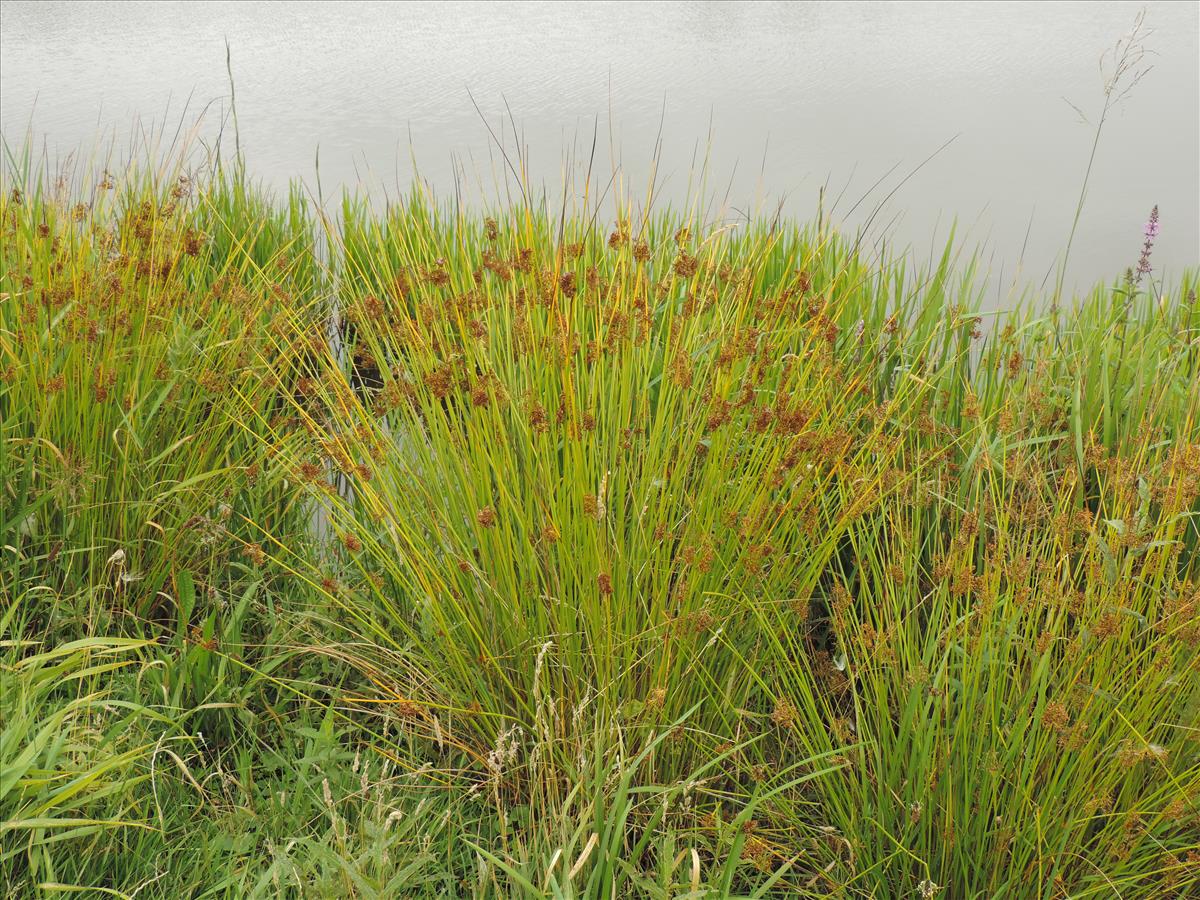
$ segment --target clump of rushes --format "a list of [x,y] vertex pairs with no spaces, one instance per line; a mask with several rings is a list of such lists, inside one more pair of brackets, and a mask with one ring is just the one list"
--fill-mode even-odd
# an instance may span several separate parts
[[[648,761],[649,777],[674,778],[753,735],[754,746],[725,760],[723,790],[736,792],[810,758],[833,755],[839,770],[772,800],[773,860],[803,851],[789,878],[811,890],[1006,895],[1033,883],[1069,895],[1180,880],[1184,864],[1162,868],[1164,852],[1184,857],[1200,818],[1195,714],[1200,707],[1195,629],[1200,461],[1200,402],[1194,274],[1157,304],[1122,287],[1099,289],[1056,325],[1025,304],[983,329],[970,267],[956,274],[951,247],[931,271],[906,273],[904,261],[868,261],[827,229],[753,226],[735,232],[669,213],[640,221],[627,209],[609,233],[544,209],[498,210],[479,225],[415,197],[379,218],[349,201],[336,237],[344,345],[317,379],[320,410],[298,405],[297,460],[323,446],[348,491],[319,493],[335,526],[365,536],[353,590],[329,595],[375,643],[406,652],[407,680],[435,711],[423,724],[438,741],[450,733],[479,761],[520,734],[542,734],[540,777],[569,784],[581,721],[635,742],[686,716]],[[525,784],[524,795],[568,790]]]
[[10,589],[21,579],[36,578],[57,591],[90,591],[107,611],[122,610],[139,617],[174,616],[180,573],[192,574],[203,587],[225,578],[244,544],[271,532],[303,531],[304,515],[269,461],[272,416],[289,416],[286,384],[264,360],[272,329],[285,319],[303,320],[316,285],[311,223],[298,201],[281,210],[249,185],[239,168],[197,178],[178,164],[160,170],[135,166],[122,176],[81,170],[54,180],[28,153],[9,162],[0,203],[0,373],[0,497],[4,576]]
[[[295,451],[298,459],[331,442],[352,490],[330,500],[333,521],[359,533],[371,529],[386,576],[366,610],[380,631],[403,634],[441,662],[430,676],[453,706],[484,711],[461,722],[485,746],[504,728],[504,717],[534,717],[531,649],[552,641],[555,715],[564,723],[599,690],[609,694],[609,718],[623,716],[620,697],[639,698],[666,684],[668,719],[699,703],[695,734],[668,752],[685,759],[737,733],[761,689],[741,676],[739,656],[762,642],[754,610],[764,599],[812,592],[851,525],[886,494],[883,477],[900,446],[884,432],[897,423],[880,414],[874,374],[847,370],[834,339],[844,291],[854,295],[865,269],[844,247],[803,233],[696,239],[670,218],[644,224],[633,245],[658,248],[651,260],[640,261],[625,240],[609,241],[575,221],[556,239],[548,215],[530,216],[520,228],[500,215],[472,241],[455,240],[438,210],[415,203],[376,223],[348,206],[341,276],[346,367],[333,360],[319,381],[327,411],[310,419]],[[895,384],[890,399],[927,392],[921,380]],[[686,364],[691,380],[670,376]]]

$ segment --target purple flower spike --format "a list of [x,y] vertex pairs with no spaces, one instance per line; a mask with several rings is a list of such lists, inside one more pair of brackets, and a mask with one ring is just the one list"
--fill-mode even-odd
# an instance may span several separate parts
[[1154,240],[1158,236],[1160,228],[1158,207],[1155,205],[1144,228],[1145,240],[1137,267],[1137,282],[1140,283],[1142,276],[1151,272],[1152,268],[1150,261]]
[[1153,238],[1157,236],[1159,232],[1158,209],[1156,205],[1152,211],[1151,215],[1145,226],[1144,233],[1147,238]]

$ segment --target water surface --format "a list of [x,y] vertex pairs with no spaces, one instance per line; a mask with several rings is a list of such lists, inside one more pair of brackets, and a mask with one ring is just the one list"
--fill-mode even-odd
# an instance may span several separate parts
[[[1066,242],[1102,101],[1100,55],[1128,31],[1143,3],[715,3],[469,4],[7,2],[0,5],[0,129],[11,146],[32,133],[53,159],[113,138],[118,155],[134,133],[192,116],[211,100],[202,134],[213,136],[230,104],[225,41],[231,47],[240,143],[254,172],[274,186],[302,176],[315,193],[318,149],[322,197],[363,181],[395,192],[409,185],[414,167],[441,196],[486,194],[509,176],[491,132],[513,149],[514,128],[527,151],[531,181],[557,196],[565,163],[579,171],[597,136],[594,189],[602,189],[614,171],[628,191],[644,195],[658,138],[660,202],[681,202],[700,161],[708,159],[706,193],[726,202],[725,216],[782,205],[791,215],[811,216],[824,186],[826,205],[851,228],[866,224],[925,255],[943,241],[953,220],[969,246],[979,246],[998,301],[1013,278],[1038,284]],[[1107,121],[1070,262],[1072,283],[1113,276],[1136,261],[1147,212],[1158,203],[1163,223],[1154,262],[1169,273],[1200,261],[1200,6],[1194,3],[1146,3],[1151,70]],[[1071,103],[1093,120],[1085,125]]]

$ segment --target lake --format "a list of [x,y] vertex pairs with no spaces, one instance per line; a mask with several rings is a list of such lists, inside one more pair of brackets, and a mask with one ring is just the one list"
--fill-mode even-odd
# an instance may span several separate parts
[[[276,187],[301,176],[313,192],[326,199],[361,183],[393,195],[409,186],[415,169],[441,197],[493,195],[512,177],[496,143],[524,148],[530,181],[558,198],[564,170],[573,172],[576,196],[594,149],[592,200],[612,183],[641,198],[654,172],[658,202],[678,202],[699,190],[732,221],[754,209],[812,217],[821,203],[846,228],[866,227],[923,256],[939,249],[954,221],[967,248],[979,248],[994,306],[1004,304],[1013,283],[1039,285],[1067,241],[1104,96],[1099,60],[1131,27],[1142,3],[728,3],[451,4],[47,3],[4,2],[0,8],[0,128],[10,147],[31,135],[52,160],[106,146],[119,157],[134,135],[165,126],[165,140],[208,105],[199,132],[212,139],[229,107],[228,39],[241,147],[253,172]],[[1146,3],[1146,75],[1106,120],[1071,256],[1068,283],[1113,277],[1137,261],[1146,214],[1158,203],[1162,225],[1153,261],[1168,276],[1200,259],[1200,8],[1196,3]],[[705,184],[692,178],[707,158]]]

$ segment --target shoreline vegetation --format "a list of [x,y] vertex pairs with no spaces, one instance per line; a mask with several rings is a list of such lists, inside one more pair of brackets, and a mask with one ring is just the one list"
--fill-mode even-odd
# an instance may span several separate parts
[[281,199],[257,189],[238,162],[198,174],[145,164],[56,184],[26,154],[7,157],[0,200],[0,878],[9,896],[234,897],[1186,897],[1200,886],[1200,317],[1195,268],[1164,284],[1152,267],[1157,213],[1113,279],[1070,302],[1048,294],[984,317],[973,273],[948,246],[939,261],[869,258],[827,222],[752,220],[730,229],[678,208],[642,217],[631,203],[609,222],[518,198],[474,215],[455,212],[418,191],[378,209],[359,195],[328,217],[297,188]]

